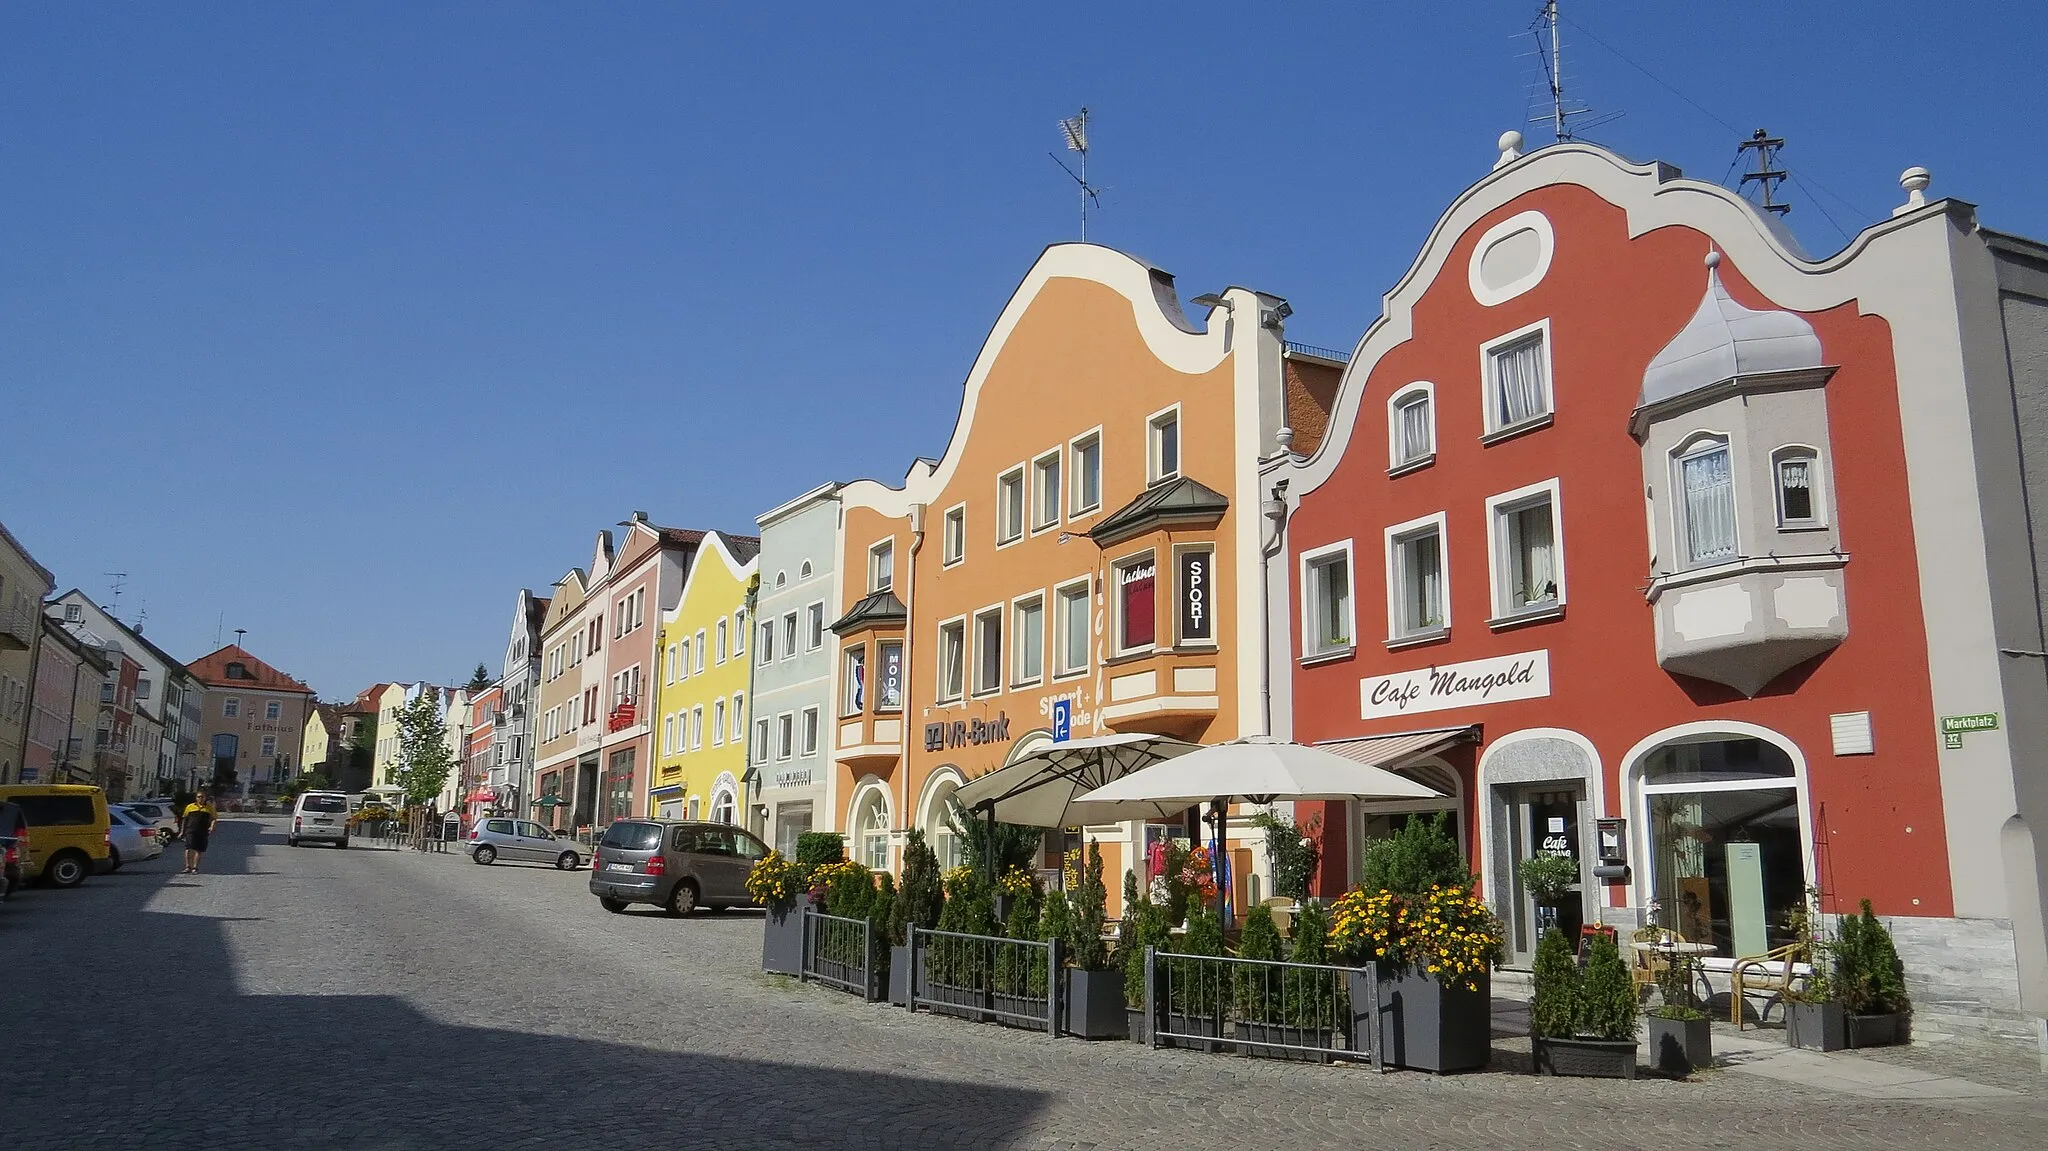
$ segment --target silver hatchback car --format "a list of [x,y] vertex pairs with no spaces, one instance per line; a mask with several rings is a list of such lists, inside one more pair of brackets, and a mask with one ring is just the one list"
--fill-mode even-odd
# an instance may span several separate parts
[[473,825],[464,849],[476,863],[487,865],[502,859],[509,861],[550,863],[562,870],[574,870],[582,864],[581,845],[575,840],[561,836],[532,821],[495,817],[480,820]]

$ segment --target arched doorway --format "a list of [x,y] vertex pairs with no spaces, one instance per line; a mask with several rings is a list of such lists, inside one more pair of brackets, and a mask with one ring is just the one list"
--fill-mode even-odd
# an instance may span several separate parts
[[889,844],[890,818],[887,787],[871,779],[857,789],[850,806],[847,826],[851,832],[849,846],[854,859],[872,870],[887,870],[889,863]]
[[948,816],[952,806],[953,796],[963,781],[957,768],[947,766],[936,770],[927,782],[916,825],[922,830],[927,843],[936,856],[942,872],[964,863],[964,850]]

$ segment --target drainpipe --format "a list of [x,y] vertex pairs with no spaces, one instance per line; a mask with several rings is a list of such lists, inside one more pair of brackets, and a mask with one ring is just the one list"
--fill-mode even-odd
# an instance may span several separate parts
[[[1262,502],[1262,510],[1269,524],[1270,536],[1262,542],[1260,560],[1261,618],[1261,702],[1264,734],[1271,736],[1274,731],[1272,700],[1273,651],[1281,630],[1273,628],[1270,613],[1270,568],[1272,559],[1282,551],[1287,510],[1285,499],[1288,482],[1284,477],[1274,484],[1269,498]],[[1276,436],[1282,451],[1291,451],[1292,429],[1283,426]]]
[[899,818],[908,829],[912,817],[909,808],[908,770],[907,753],[911,720],[909,715],[914,647],[912,640],[917,618],[915,608],[916,560],[924,541],[924,503],[912,503],[910,507],[910,555],[905,570],[905,595],[906,617],[903,641],[903,697],[899,711],[901,723],[899,733],[899,765],[900,785]]

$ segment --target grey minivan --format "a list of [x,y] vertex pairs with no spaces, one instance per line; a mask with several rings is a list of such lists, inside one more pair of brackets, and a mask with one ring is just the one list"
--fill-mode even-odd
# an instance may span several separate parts
[[605,910],[616,913],[635,903],[660,905],[672,916],[685,916],[698,907],[754,906],[744,884],[753,864],[768,853],[765,844],[746,830],[730,825],[649,818],[611,822],[594,852],[589,887]]

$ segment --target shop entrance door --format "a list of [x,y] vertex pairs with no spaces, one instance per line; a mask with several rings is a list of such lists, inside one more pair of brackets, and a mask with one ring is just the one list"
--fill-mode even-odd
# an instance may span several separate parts
[[[1510,792],[1508,810],[1514,873],[1514,921],[1510,926],[1510,949],[1518,967],[1531,964],[1544,922],[1554,914],[1554,922],[1576,949],[1584,917],[1585,866],[1581,850],[1581,829],[1584,792],[1578,784],[1533,784]],[[1537,854],[1558,855],[1578,862],[1581,879],[1560,907],[1540,909],[1520,880],[1520,862]]]

